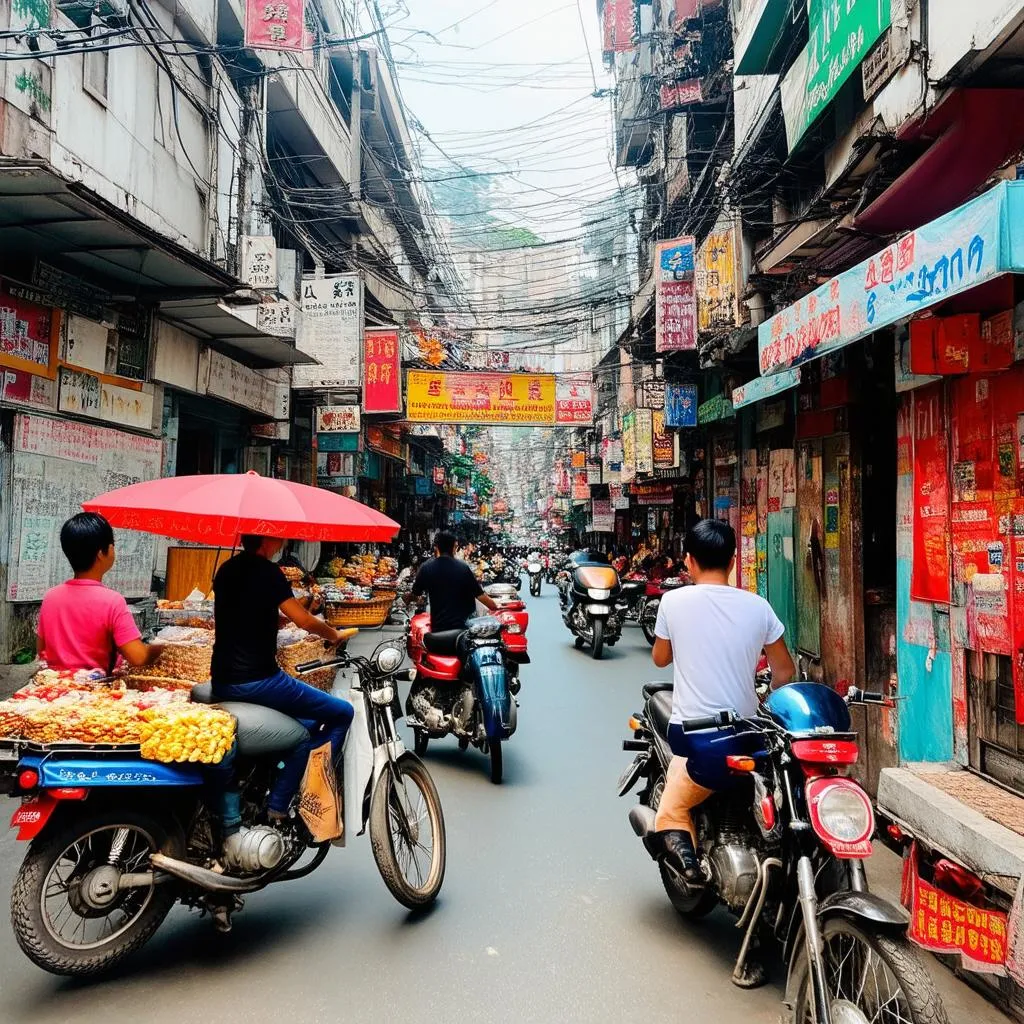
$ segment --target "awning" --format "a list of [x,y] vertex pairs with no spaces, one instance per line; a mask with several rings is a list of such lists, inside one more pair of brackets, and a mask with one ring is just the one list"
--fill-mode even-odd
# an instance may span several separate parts
[[799,385],[801,381],[801,372],[799,368],[781,371],[766,377],[758,377],[739,387],[734,388],[732,392],[732,403],[735,410],[776,396]]
[[1008,273],[1024,272],[1024,182],[1002,182],[985,194],[905,236],[853,268],[837,276],[758,326],[759,367],[763,376],[818,358]]
[[792,6],[792,0],[755,0],[748,12],[743,16],[741,29],[735,47],[735,75],[758,75],[777,74],[782,70],[790,48],[787,42],[782,42],[784,29]]

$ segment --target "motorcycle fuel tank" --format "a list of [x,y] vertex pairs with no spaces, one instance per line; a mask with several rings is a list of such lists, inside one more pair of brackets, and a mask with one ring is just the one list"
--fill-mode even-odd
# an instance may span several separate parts
[[825,728],[844,733],[851,731],[851,720],[847,704],[836,691],[822,684],[812,683],[795,683],[782,687],[770,694],[765,703],[770,715],[790,733],[806,733]]

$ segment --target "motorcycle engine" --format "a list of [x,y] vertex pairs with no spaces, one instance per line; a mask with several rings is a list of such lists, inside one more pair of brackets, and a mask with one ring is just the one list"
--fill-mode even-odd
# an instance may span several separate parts
[[734,912],[739,913],[744,909],[753,891],[759,872],[759,861],[756,838],[753,832],[744,827],[745,822],[729,820],[733,816],[726,814],[719,823],[717,834],[708,838],[701,844],[713,883],[723,901]]
[[454,685],[446,686],[427,685],[419,688],[414,687],[409,698],[409,705],[413,713],[431,734],[442,736],[454,730],[458,733],[464,732],[471,718],[475,701],[471,688]]
[[269,826],[261,825],[241,831],[238,842],[237,857],[240,869],[244,874],[257,873],[271,870],[280,864],[286,853],[286,845],[284,837],[276,830]]

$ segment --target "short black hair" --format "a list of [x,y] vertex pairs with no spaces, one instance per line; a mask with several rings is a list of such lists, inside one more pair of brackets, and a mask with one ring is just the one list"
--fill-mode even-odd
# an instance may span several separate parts
[[73,516],[65,522],[61,529],[60,538],[61,547],[74,572],[83,572],[92,568],[99,554],[108,550],[114,543],[114,537],[111,525],[102,515],[92,512],[82,512]]
[[434,538],[434,545],[442,555],[450,555],[454,554],[456,543],[456,538],[452,533],[445,531],[439,531]]
[[259,535],[250,535],[241,535],[240,541],[242,549],[247,553],[257,553],[260,546],[265,538]]
[[684,552],[694,558],[702,570],[724,570],[728,569],[736,552],[737,545],[735,532],[729,524],[721,520],[703,519],[694,524],[687,532],[684,545]]

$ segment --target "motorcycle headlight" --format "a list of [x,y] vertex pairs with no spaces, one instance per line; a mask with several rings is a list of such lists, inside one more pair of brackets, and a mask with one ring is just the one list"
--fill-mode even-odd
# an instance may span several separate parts
[[370,694],[371,701],[378,706],[388,706],[394,701],[394,686],[389,684],[374,690]]
[[398,670],[404,658],[403,652],[394,646],[383,646],[373,655],[373,664],[376,670],[383,675],[388,675]]
[[844,843],[856,843],[867,839],[874,832],[874,816],[868,797],[859,787],[851,783],[843,782],[827,786],[817,794],[816,807],[817,822],[830,839]]
[[541,566],[536,563],[530,563],[527,568],[530,573],[539,573],[541,570]]
[[594,600],[605,600],[609,598],[611,594],[610,589],[588,588],[587,593],[590,598]]

